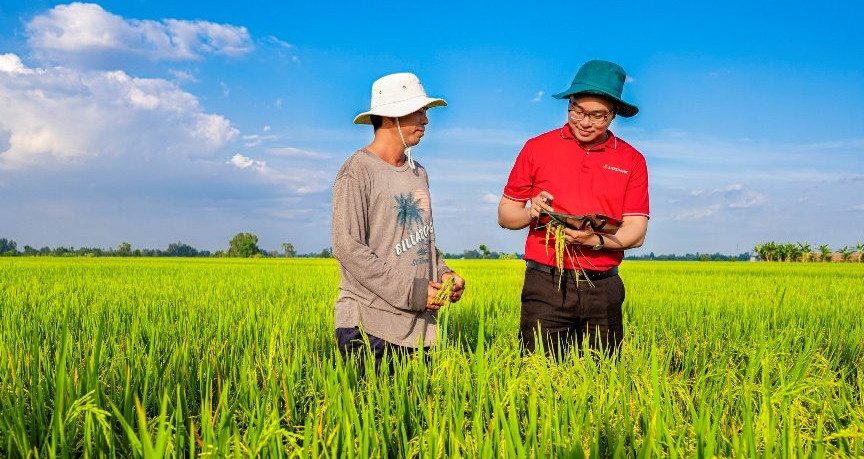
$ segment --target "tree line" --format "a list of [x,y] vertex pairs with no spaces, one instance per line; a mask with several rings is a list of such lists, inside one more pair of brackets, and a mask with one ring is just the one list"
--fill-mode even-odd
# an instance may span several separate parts
[[630,255],[624,256],[626,260],[670,261],[749,261],[752,256],[748,251],[737,255],[728,255],[717,252],[711,254],[698,252],[694,253],[687,253],[682,255],[676,254],[664,254],[656,255],[653,251],[647,254],[635,255]]
[[508,253],[493,251],[485,244],[480,244],[478,249],[466,249],[461,254],[457,253],[446,253],[439,250],[439,254],[448,259],[521,259],[523,254],[513,253]]
[[81,247],[77,248],[60,246],[52,248],[47,246],[36,248],[26,245],[20,251],[16,241],[5,238],[0,238],[0,256],[56,256],[105,257],[239,257],[243,258],[262,257],[332,257],[331,249],[327,248],[317,253],[299,254],[291,243],[286,242],[281,244],[282,252],[274,250],[264,251],[258,245],[258,237],[254,233],[242,232],[236,234],[228,243],[228,250],[218,250],[213,253],[207,250],[199,250],[187,244],[180,242],[171,243],[164,249],[133,248],[131,244],[125,241],[120,243],[117,248]]
[[[318,252],[299,254],[290,242],[282,242],[281,251],[273,250],[262,250],[258,245],[258,237],[254,233],[242,232],[234,235],[228,243],[228,250],[218,250],[213,253],[206,250],[200,250],[181,242],[170,243],[166,249],[133,248],[131,244],[125,241],[120,243],[117,248],[80,247],[78,248],[61,246],[53,248],[45,246],[37,249],[26,244],[20,251],[16,242],[6,238],[0,238],[0,256],[77,256],[100,257],[238,257],[243,258],[266,257],[309,257],[332,258],[331,248],[325,248]],[[759,259],[766,261],[797,262],[864,262],[864,243],[858,243],[855,247],[845,246],[835,251],[824,244],[816,247],[815,252],[809,243],[776,243],[771,241],[755,245],[753,250]],[[751,254],[747,252],[738,255],[708,254],[702,253],[679,255],[656,255],[652,252],[644,255],[626,256],[627,260],[673,260],[696,261],[745,261],[751,259]],[[480,244],[478,248],[465,250],[460,254],[439,252],[445,259],[520,259],[522,254],[491,251],[486,244]]]
[[[257,258],[271,257],[300,258],[332,258],[332,249],[328,247],[316,252],[299,254],[291,242],[283,242],[280,246],[281,250],[264,250],[259,247],[257,234],[246,232],[241,232],[234,235],[229,242],[227,250],[218,250],[212,253],[206,250],[200,250],[181,242],[171,243],[165,250],[134,248],[127,242],[121,242],[117,248],[80,247],[78,248],[61,246],[53,248],[47,246],[37,249],[25,244],[23,250],[19,250],[16,241],[0,237],[0,256],[71,256],[94,257],[224,257]],[[519,259],[523,255],[516,253],[507,253],[492,251],[486,244],[481,244],[477,249],[464,250],[461,254],[445,253],[439,250],[439,254],[448,259]]]
[[0,256],[79,256],[102,257],[208,257],[212,255],[209,251],[197,249],[181,242],[171,243],[163,250],[159,249],[137,248],[133,249],[130,243],[123,241],[117,248],[81,247],[80,248],[60,246],[54,248],[46,246],[36,249],[26,244],[20,252],[15,241],[0,237]]
[[777,243],[770,241],[755,245],[754,250],[760,259],[765,261],[792,262],[830,262],[834,261],[845,262],[864,262],[864,243],[858,243],[855,247],[845,246],[835,251],[825,244],[819,245],[814,251],[810,244],[798,242],[794,243]]

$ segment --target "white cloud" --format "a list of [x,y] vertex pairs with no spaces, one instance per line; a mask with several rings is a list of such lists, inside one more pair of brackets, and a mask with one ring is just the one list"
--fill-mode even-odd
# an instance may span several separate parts
[[268,149],[268,153],[275,156],[306,159],[329,159],[330,156],[322,153],[291,147],[277,147]]
[[686,221],[702,219],[715,215],[720,209],[720,204],[714,204],[709,206],[690,210],[677,213],[674,217],[674,220],[679,221]]
[[244,141],[244,146],[249,148],[254,147],[259,145],[263,142],[269,140],[273,140],[277,136],[269,135],[249,134],[251,135],[245,135],[242,137]]
[[227,162],[233,165],[239,169],[246,169],[251,167],[260,171],[266,170],[266,163],[263,161],[254,160],[241,154],[237,153]]
[[294,47],[292,44],[285,42],[274,36],[268,36],[266,39],[267,42],[271,43],[286,49],[290,49]]
[[268,166],[265,161],[252,159],[237,152],[227,163],[239,169],[253,171],[259,176],[269,182],[286,185],[289,191],[295,194],[307,194],[320,193],[330,189],[329,175],[321,170],[311,170],[292,167],[289,172],[282,172]]
[[829,154],[835,164],[839,166],[845,163],[860,161],[861,154],[864,149],[864,138],[854,138],[838,139],[828,142],[800,143],[780,143],[776,141],[745,139],[727,139],[696,135],[683,130],[667,129],[656,134],[650,133],[635,133],[631,136],[634,144],[644,153],[649,161],[664,160],[664,170],[670,166],[692,168],[699,167],[710,171],[736,169],[744,173],[777,176],[779,171],[783,171],[784,175],[789,171],[806,170],[810,173],[826,170],[824,155]]
[[712,194],[719,196],[724,206],[730,208],[749,208],[764,204],[767,200],[766,195],[750,190],[745,189],[744,185],[736,183],[714,191]]
[[[735,183],[719,187],[708,193],[698,190],[692,190],[686,197],[682,196],[678,189],[670,188],[661,188],[654,191],[655,197],[661,198],[659,202],[664,202],[671,206],[667,209],[661,208],[657,214],[670,213],[675,221],[690,221],[708,219],[716,221],[720,224],[724,221],[734,221],[736,214],[755,208],[759,208],[769,202],[767,194],[752,190],[740,183]],[[664,201],[662,197],[668,197]]]
[[238,132],[227,119],[219,115],[205,113],[196,98],[169,81],[161,79],[134,78],[121,71],[82,71],[61,67],[31,69],[15,64],[17,56],[4,55],[0,61],[5,63],[4,69],[14,68],[14,72],[0,71],[0,139],[5,138],[5,142],[0,141],[0,168],[32,167],[54,162],[87,161],[103,157],[179,155],[191,158],[213,154],[234,140]]
[[539,102],[541,101],[544,94],[544,91],[538,91],[534,98],[531,99],[531,102]]
[[808,144],[804,144],[799,147],[801,151],[812,152],[820,152],[826,150],[847,150],[851,149],[858,150],[864,149],[864,138],[854,138],[850,139],[840,139],[824,142],[820,142]]
[[269,47],[275,56],[277,56],[281,59],[288,59],[294,64],[299,66],[301,64],[299,56],[293,53],[296,49],[294,45],[273,36],[269,36],[258,42],[263,44],[262,48]]
[[713,192],[718,193],[738,192],[742,190],[743,190],[743,185],[739,184],[731,184],[722,189],[718,189]]
[[14,54],[9,53],[0,55],[0,72],[3,72],[11,74],[28,74],[33,73],[33,70],[26,68],[19,57]]
[[218,55],[236,57],[249,53],[253,47],[247,28],[204,21],[190,21],[167,19],[161,21],[126,19],[108,12],[95,3],[76,3],[56,6],[44,14],[34,17],[26,26],[29,44],[39,56],[50,61],[64,63],[101,61],[114,55],[139,56],[152,61],[173,60],[200,60],[205,55]]
[[750,208],[759,206],[767,201],[767,197],[763,194],[751,191],[747,191],[729,201],[728,206],[731,208]]
[[500,199],[500,195],[495,194],[493,193],[488,192],[484,193],[481,199],[484,203],[496,204],[498,203]]
[[183,70],[174,70],[172,69],[167,72],[174,77],[175,81],[183,83],[196,83],[199,81],[195,75],[192,72]]

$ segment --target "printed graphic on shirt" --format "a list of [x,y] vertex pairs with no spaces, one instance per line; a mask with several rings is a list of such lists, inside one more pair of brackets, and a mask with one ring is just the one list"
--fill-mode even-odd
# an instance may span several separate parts
[[423,225],[423,211],[420,206],[420,200],[414,196],[415,192],[411,192],[406,195],[400,194],[394,197],[396,203],[395,207],[397,211],[397,222],[404,228],[411,228],[416,224]]
[[397,257],[407,253],[416,247],[415,257],[412,261],[412,265],[417,265],[429,262],[429,238],[433,231],[432,225],[429,218],[430,200],[427,190],[420,189],[404,194],[394,195],[395,207],[397,214],[397,224],[407,231],[407,237],[403,239],[393,248]]

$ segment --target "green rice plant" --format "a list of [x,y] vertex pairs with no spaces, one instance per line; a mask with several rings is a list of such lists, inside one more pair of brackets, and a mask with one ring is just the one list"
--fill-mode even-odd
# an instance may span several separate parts
[[657,456],[698,457],[856,457],[864,454],[864,326],[859,319],[864,265],[831,263],[783,264],[748,263],[625,262],[620,268],[628,293],[624,306],[625,336],[617,359],[585,348],[557,362],[540,354],[522,355],[518,341],[520,297],[525,265],[517,260],[449,260],[469,285],[461,300],[441,311],[437,346],[396,362],[390,375],[367,371],[364,379],[338,355],[333,332],[333,303],[338,292],[339,273],[333,259],[110,259],[0,258],[0,456],[223,457],[612,457]]

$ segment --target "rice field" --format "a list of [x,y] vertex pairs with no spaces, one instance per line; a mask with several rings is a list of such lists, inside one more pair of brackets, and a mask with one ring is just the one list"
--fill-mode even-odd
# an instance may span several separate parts
[[864,293],[864,263],[625,262],[620,269],[627,288],[624,343],[618,360],[588,353],[553,362],[540,355],[520,356],[517,339],[520,289],[525,264],[520,261],[455,260],[449,264],[468,280],[465,296],[442,313],[439,345],[424,356],[397,362],[393,374],[358,378],[355,368],[343,365],[336,352],[332,318],[339,276],[334,259],[109,259],[0,257],[0,456],[7,457],[416,457],[859,457],[864,455],[864,327],[861,316]]

